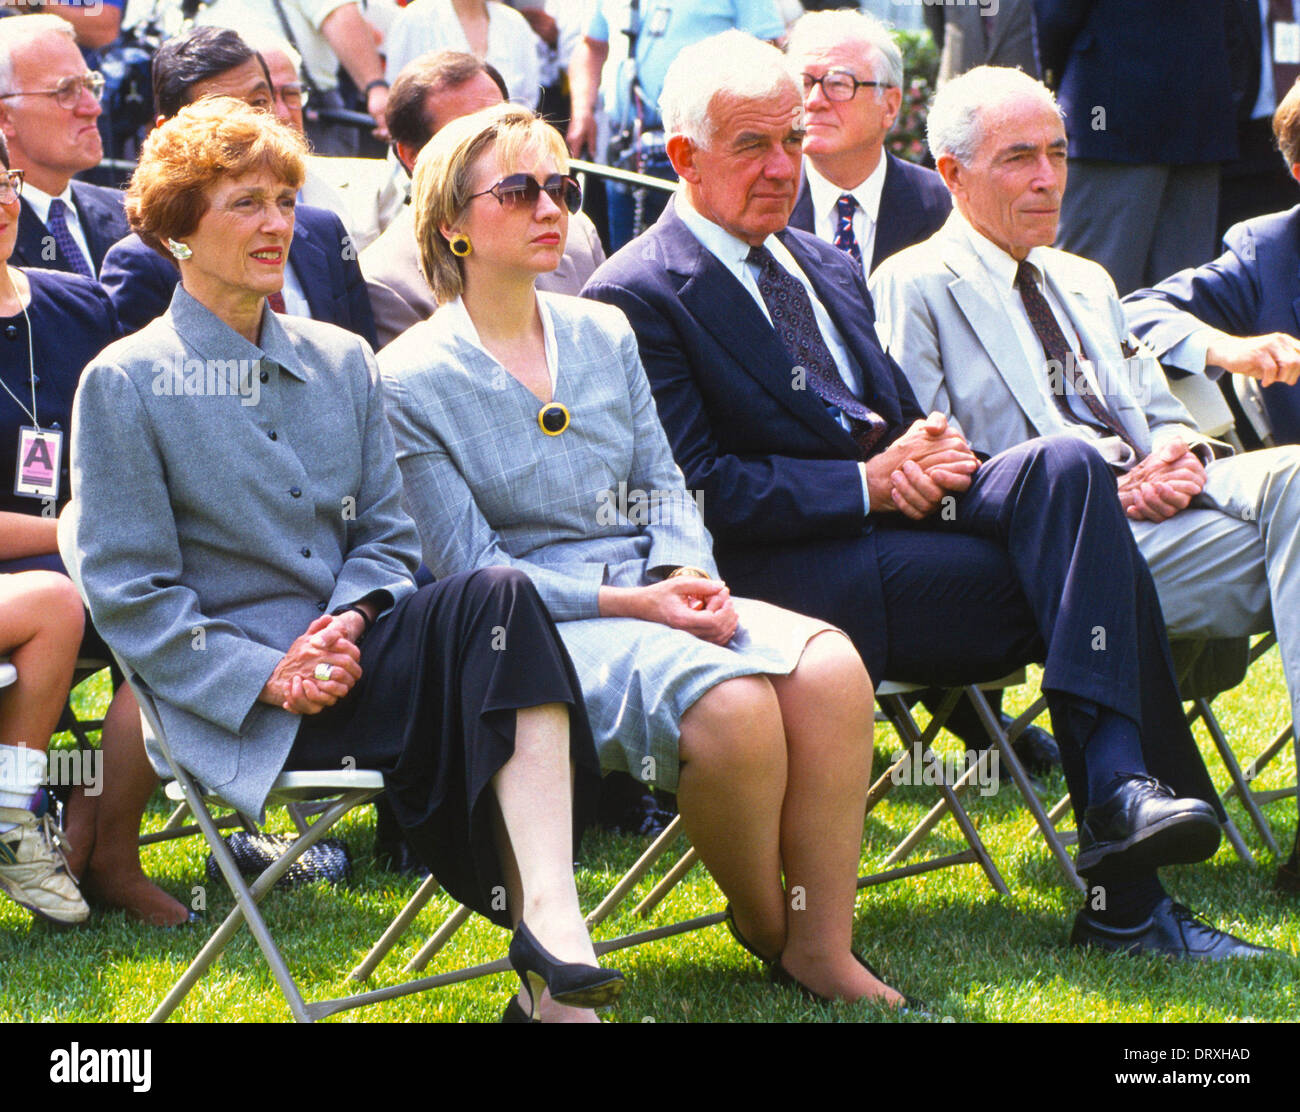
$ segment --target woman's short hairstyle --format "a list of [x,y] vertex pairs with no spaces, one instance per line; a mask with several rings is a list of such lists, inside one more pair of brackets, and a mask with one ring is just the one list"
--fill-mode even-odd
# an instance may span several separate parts
[[230,96],[210,97],[185,107],[150,133],[141,149],[139,160],[126,193],[126,213],[132,228],[154,249],[171,258],[164,245],[167,239],[181,239],[195,231],[208,206],[207,191],[223,179],[265,169],[296,191],[304,181],[307,149],[304,138],[272,116]]
[[1273,130],[1279,148],[1289,171],[1291,167],[1300,161],[1300,80],[1284,96],[1278,106],[1273,118]]
[[412,203],[422,271],[440,305],[457,298],[463,291],[463,268],[440,230],[442,224],[453,225],[469,203],[474,190],[474,167],[481,156],[494,149],[504,176],[514,172],[529,151],[538,150],[554,158],[560,173],[568,173],[568,150],[560,133],[529,109],[510,104],[494,105],[448,123],[424,146],[417,160],[413,176]]

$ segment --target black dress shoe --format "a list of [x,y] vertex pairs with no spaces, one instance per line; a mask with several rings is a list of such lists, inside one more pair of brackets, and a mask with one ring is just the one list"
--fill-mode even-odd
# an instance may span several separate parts
[[774,959],[763,955],[745,938],[739,930],[735,921],[731,903],[727,903],[725,911],[725,925],[735,941],[748,953],[766,966],[771,966]]
[[1222,835],[1215,810],[1201,799],[1176,797],[1172,791],[1150,776],[1121,772],[1111,792],[1088,807],[1079,826],[1076,869],[1085,874],[1101,862],[1140,871],[1171,864],[1188,864],[1208,859],[1217,849]]
[[[1061,757],[1059,747],[1054,737],[1041,727],[1030,725],[1012,742],[1012,748],[1027,773],[1032,777],[1043,779],[1061,768]],[[1004,713],[1001,717],[1002,728],[1005,732],[1014,720]]]
[[516,928],[508,950],[509,961],[529,994],[531,1002],[531,1018],[536,1019],[543,989],[549,989],[552,1000],[558,1004],[579,1008],[599,1008],[613,1003],[624,987],[624,978],[620,971],[582,964],[561,962],[542,946],[522,920]]
[[1070,944],[1132,954],[1153,953],[1188,960],[1221,960],[1229,958],[1277,955],[1278,951],[1252,944],[1215,928],[1196,916],[1185,906],[1165,897],[1146,921],[1133,928],[1118,928],[1100,924],[1084,909],[1077,914],[1070,937]]
[[539,1019],[531,1018],[529,1014],[519,1002],[517,996],[512,996],[499,1021],[501,1023],[540,1023]]

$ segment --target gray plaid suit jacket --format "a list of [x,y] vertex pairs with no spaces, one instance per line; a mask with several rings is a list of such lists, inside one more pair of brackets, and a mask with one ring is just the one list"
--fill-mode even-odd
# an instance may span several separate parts
[[539,430],[537,398],[452,324],[456,315],[445,308],[407,331],[379,355],[389,417],[395,433],[406,504],[420,531],[425,562],[437,576],[493,565],[514,565],[530,576],[556,621],[599,617],[597,598],[600,585],[633,586],[649,582],[657,569],[688,565],[716,574],[709,537],[695,502],[685,495],[683,479],[661,427],[632,331],[621,311],[568,296],[538,292],[539,300],[553,323],[559,367],[555,397],[571,411],[570,429],[553,438]]
[[75,548],[63,554],[77,566],[96,629],[158,698],[162,722],[176,758],[201,781],[244,811],[257,814],[292,747],[301,717],[256,700],[286,650],[317,616],[384,590],[396,600],[413,591],[419,540],[400,504],[400,483],[373,358],[364,340],[332,325],[264,312],[260,349],[239,335],[178,286],[168,311],[139,332],[108,346],[84,373],[74,404],[71,456],[73,500],[66,511]]

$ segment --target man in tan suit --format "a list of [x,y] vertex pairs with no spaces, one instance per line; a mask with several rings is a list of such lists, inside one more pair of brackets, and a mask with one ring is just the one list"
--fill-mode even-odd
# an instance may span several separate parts
[[[504,82],[493,67],[467,54],[440,50],[420,56],[405,67],[393,85],[389,100],[388,121],[397,157],[409,174],[421,149],[435,133],[452,120],[509,99]],[[412,324],[428,318],[437,306],[432,290],[420,272],[412,209],[406,205],[381,236],[361,253],[360,262],[368,286],[380,346],[388,344]],[[594,226],[583,213],[572,216],[565,253],[556,271],[538,277],[538,289],[576,295],[605,257]]]

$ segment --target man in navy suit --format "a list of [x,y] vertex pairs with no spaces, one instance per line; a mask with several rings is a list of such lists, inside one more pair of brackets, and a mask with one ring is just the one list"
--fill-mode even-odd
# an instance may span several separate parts
[[0,126],[8,144],[11,166],[25,171],[18,235],[11,261],[16,265],[72,272],[95,279],[110,246],[128,232],[121,191],[72,180],[73,175],[98,165],[104,152],[97,124],[101,111],[102,76],[91,74],[75,44],[73,26],[55,15],[41,14],[0,19]]
[[788,225],[813,233],[841,248],[862,266],[864,278],[887,257],[930,236],[942,226],[951,210],[951,197],[938,174],[884,152],[884,140],[900,109],[904,72],[901,52],[887,28],[872,16],[846,10],[808,13],[795,24],[786,49],[794,73],[803,83],[807,133],[804,143],[804,180]]
[[862,273],[839,250],[786,225],[798,189],[803,115],[800,93],[777,51],[737,31],[683,49],[667,76],[662,102],[670,157],[684,185],[661,220],[596,271],[584,294],[621,307],[631,320],[667,434],[689,486],[700,490],[719,565],[734,590],[836,622],[855,642],[875,683],[886,677],[940,684],[987,679],[1034,658],[1045,660],[1044,681],[1079,822],[1079,868],[1106,897],[1078,913],[1072,938],[1075,943],[1205,958],[1252,953],[1254,948],[1202,923],[1168,898],[1156,877],[1159,864],[1203,859],[1217,845],[1219,804],[1183,717],[1153,584],[1112,493],[1113,482],[1097,451],[1073,438],[1037,439],[982,462],[940,415],[923,415],[902,372],[879,348]]
[[[298,204],[294,232],[282,295],[284,305],[272,305],[279,311],[325,321],[353,331],[375,347],[377,342],[369,298],[355,250],[340,218],[332,212]],[[246,45],[233,30],[205,27],[166,42],[155,57],[153,71],[155,103],[160,113],[159,122],[205,96],[230,95],[271,113],[276,111],[270,76],[263,58]],[[124,327],[133,332],[165,312],[180,276],[177,268],[132,233],[110,249],[100,277]]]
[[1056,92],[1064,113],[1069,146],[1069,188],[1062,211],[1057,246],[1105,266],[1122,295],[1208,257],[1214,250],[1220,164],[1237,156],[1235,113],[1227,37],[1228,0],[1033,0],[1043,81]]
[[[1223,370],[1261,379],[1263,399],[1276,441],[1300,445],[1300,306],[1300,211],[1299,207],[1248,220],[1231,227],[1224,238],[1224,255],[1203,265],[1181,271],[1151,287],[1132,293],[1123,300],[1129,327],[1152,348],[1166,367],[1214,376]],[[1273,118],[1273,131],[1291,177],[1300,182],[1300,85],[1296,85],[1285,95]]]

